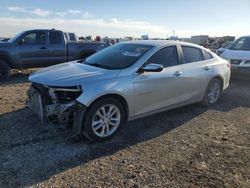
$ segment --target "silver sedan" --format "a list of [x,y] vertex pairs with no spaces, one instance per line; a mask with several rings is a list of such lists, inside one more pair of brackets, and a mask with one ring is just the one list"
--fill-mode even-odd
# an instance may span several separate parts
[[32,83],[29,93],[29,106],[44,122],[51,121],[57,123],[69,123],[77,134],[83,135],[95,141],[101,141],[109,139],[114,136],[127,120],[132,120],[181,106],[199,102],[207,106],[213,105],[219,99],[221,92],[228,87],[231,73],[229,63],[222,59],[212,52],[200,46],[186,43],[171,41],[149,41],[135,41],[116,44],[101,51],[83,60],[61,64],[43,69],[31,75],[29,79]]

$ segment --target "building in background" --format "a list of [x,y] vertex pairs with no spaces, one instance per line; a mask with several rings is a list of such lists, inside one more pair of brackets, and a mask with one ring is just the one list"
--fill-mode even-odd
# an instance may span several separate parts
[[149,36],[147,35],[141,35],[141,40],[149,40]]
[[191,38],[180,38],[179,40],[183,42],[185,42],[192,43]]
[[125,38],[124,36],[124,41],[132,41],[134,38],[130,36],[126,36]]
[[6,42],[11,38],[0,37],[0,42]]
[[235,39],[235,37],[233,36],[224,36],[220,37],[210,37],[207,41],[205,47],[207,47],[211,49],[217,49],[225,45],[225,43],[229,42],[233,42]]
[[175,41],[179,40],[178,36],[171,36],[170,35],[169,40],[174,40]]
[[209,39],[209,35],[198,35],[196,36],[191,36],[191,41],[192,43],[204,46],[205,45],[207,40]]

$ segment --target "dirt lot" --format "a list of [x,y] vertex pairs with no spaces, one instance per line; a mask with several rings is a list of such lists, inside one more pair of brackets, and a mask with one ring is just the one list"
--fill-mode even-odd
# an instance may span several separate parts
[[29,110],[25,108],[26,91],[29,85],[26,74],[17,74],[8,82],[0,85],[0,187],[22,187],[26,186],[45,187],[178,187],[250,187],[250,86],[249,81],[243,81],[235,80],[231,82],[231,86],[223,95],[218,104],[211,108],[205,108],[197,104],[188,106],[156,115],[129,123],[124,128],[113,140],[98,144],[91,143],[84,139],[75,143],[67,142],[72,135],[70,130],[63,127],[49,125],[43,126]]

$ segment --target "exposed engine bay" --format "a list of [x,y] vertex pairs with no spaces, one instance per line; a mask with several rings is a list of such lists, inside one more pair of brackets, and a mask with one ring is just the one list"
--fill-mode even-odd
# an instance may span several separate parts
[[32,83],[32,84],[28,93],[28,99],[27,103],[28,105],[36,115],[38,115],[42,122],[47,123],[68,124],[72,124],[74,128],[78,127],[76,132],[80,133],[81,129],[81,125],[78,124],[82,121],[78,118],[82,118],[85,110],[84,106],[75,100],[83,93],[81,86],[60,87],[56,87],[41,85],[43,84]]

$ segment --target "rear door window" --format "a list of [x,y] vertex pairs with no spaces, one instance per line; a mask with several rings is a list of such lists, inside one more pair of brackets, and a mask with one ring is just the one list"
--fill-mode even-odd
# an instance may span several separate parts
[[165,67],[169,67],[173,66],[178,65],[178,54],[176,46],[169,46],[171,47],[166,47],[158,51],[152,56],[151,57],[147,62],[147,64],[153,63],[158,64],[164,65],[162,66]]
[[186,63],[191,63],[195,62],[202,61],[204,60],[203,55],[201,49],[193,47],[186,46],[182,46],[182,47],[184,62],[184,63],[188,64]]
[[49,32],[49,38],[50,44],[61,44],[62,43],[62,39],[61,34],[60,32],[52,31],[53,32]]

